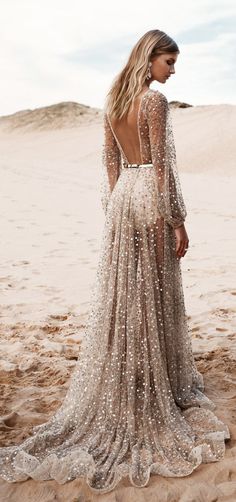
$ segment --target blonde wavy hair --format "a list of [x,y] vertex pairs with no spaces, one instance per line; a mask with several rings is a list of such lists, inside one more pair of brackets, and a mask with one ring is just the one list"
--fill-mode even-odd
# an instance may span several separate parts
[[159,55],[167,53],[180,53],[178,46],[174,40],[163,31],[156,29],[147,32],[140,38],[133,48],[126,64],[120,73],[116,76],[106,97],[104,110],[111,116],[119,119],[126,115],[131,106],[131,110],[132,110],[135,97],[140,93],[146,80],[149,64],[153,60]]

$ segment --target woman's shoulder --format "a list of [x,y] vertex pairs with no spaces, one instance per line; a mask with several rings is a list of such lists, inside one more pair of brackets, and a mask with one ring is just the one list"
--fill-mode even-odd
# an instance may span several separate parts
[[166,97],[163,93],[158,90],[150,89],[147,93],[146,107],[146,111],[149,113],[155,111],[153,112],[160,110],[164,110],[168,109],[168,101]]
[[161,92],[159,90],[149,89],[149,92],[147,92],[147,100],[148,102],[159,103],[168,103],[168,101],[165,95]]

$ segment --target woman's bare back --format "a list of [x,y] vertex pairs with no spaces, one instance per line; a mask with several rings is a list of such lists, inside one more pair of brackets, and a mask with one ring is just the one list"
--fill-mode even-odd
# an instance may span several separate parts
[[141,147],[139,127],[139,115],[141,107],[143,95],[147,93],[147,89],[136,97],[134,101],[134,105],[133,109],[129,111],[127,115],[121,119],[114,119],[109,118],[111,127],[114,135],[119,145],[124,157],[128,163],[133,164],[141,164],[143,161],[141,153]]

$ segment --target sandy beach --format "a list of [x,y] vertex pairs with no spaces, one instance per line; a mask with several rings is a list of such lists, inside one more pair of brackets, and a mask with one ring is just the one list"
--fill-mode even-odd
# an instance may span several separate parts
[[[0,399],[0,446],[15,444],[29,436],[33,426],[44,422],[51,416],[63,399],[69,384],[69,378],[78,357],[89,307],[90,293],[96,271],[104,221],[104,216],[100,200],[101,164],[101,152],[103,140],[102,114],[99,110],[64,104],[39,110],[30,116],[23,112],[0,119],[1,235],[0,286],[1,290]],[[235,211],[236,105],[223,104],[171,109],[178,164],[183,193],[188,213],[185,226],[189,236],[189,251],[181,261],[186,308],[197,367],[203,373],[206,393],[218,406],[214,414],[227,423],[232,437],[226,444],[225,458],[219,462],[200,465],[192,475],[184,478],[168,478],[152,475],[148,486],[142,489],[132,487],[128,479],[123,480],[112,493],[97,496],[91,493],[84,480],[76,480],[61,486],[54,481],[36,482],[32,480],[11,484],[0,480],[0,502],[52,502],[95,502],[236,502],[236,316]]]

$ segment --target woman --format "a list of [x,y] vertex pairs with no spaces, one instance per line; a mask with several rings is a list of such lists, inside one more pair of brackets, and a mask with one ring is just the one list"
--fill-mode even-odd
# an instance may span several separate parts
[[60,484],[83,475],[91,489],[100,493],[112,490],[121,478],[128,475],[132,484],[141,487],[147,485],[151,473],[174,477],[187,476],[202,463],[213,462],[223,458],[225,450],[225,439],[230,437],[228,427],[213,414],[216,405],[203,393],[204,387],[203,378],[195,366],[186,318],[180,266],[180,258],[186,254],[189,242],[184,223],[187,214],[178,177],[170,113],[167,100],[162,93],[149,88],[150,82],[156,80],[163,83],[173,73],[179,50],[175,42],[161,30],[151,30],[144,34],[134,47],[124,68],[115,80],[108,94],[104,118],[103,175],[103,205],[106,216],[98,267],[84,343],[66,396],[60,408],[47,423],[34,428],[33,435],[20,445],[0,449],[1,477],[9,481],[25,480],[29,477],[39,480],[56,479]]

